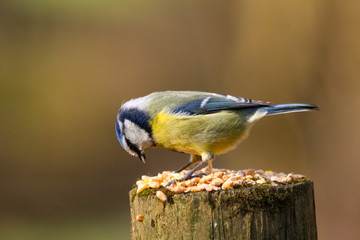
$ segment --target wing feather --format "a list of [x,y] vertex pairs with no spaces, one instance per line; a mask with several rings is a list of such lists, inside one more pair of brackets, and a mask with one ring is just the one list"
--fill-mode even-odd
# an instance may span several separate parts
[[270,106],[271,103],[244,98],[227,95],[216,94],[212,94],[199,100],[194,101],[177,108],[172,112],[177,113],[182,113],[192,115],[209,114],[223,110],[229,110],[249,108],[264,106]]

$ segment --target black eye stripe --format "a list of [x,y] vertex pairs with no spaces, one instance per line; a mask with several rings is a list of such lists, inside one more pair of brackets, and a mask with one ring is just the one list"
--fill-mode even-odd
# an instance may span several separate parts
[[131,143],[129,139],[125,138],[125,140],[127,144],[130,149],[138,154],[139,157],[141,155],[141,151],[132,143]]

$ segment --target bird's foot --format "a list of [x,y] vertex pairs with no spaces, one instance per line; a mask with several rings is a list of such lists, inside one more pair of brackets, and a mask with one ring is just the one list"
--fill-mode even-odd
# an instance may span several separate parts
[[165,187],[166,187],[176,184],[177,182],[181,182],[187,180],[197,177],[201,177],[200,178],[208,174],[204,173],[198,173],[200,174],[189,175],[187,174],[183,177],[182,178],[173,180],[166,184]]
[[179,180],[173,180],[169,182],[164,186],[166,187],[176,184],[176,182]]

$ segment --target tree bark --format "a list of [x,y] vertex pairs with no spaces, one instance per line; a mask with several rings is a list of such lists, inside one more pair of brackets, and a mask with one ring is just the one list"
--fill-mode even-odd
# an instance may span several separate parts
[[[169,199],[163,203],[155,195],[155,190],[147,189],[136,195],[136,188],[130,191],[131,221],[132,240],[156,239],[160,240],[193,239],[199,240],[204,239],[224,240],[243,239],[317,239],[313,182],[308,180],[300,182],[274,186],[266,184],[232,189],[207,192],[206,191],[176,194],[165,191]],[[135,219],[139,214],[144,216],[142,222]]]

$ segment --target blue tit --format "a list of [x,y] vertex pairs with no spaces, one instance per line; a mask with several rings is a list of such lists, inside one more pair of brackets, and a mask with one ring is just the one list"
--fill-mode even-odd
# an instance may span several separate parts
[[265,116],[319,109],[316,105],[298,103],[274,105],[269,102],[260,101],[220,94],[191,91],[166,91],[162,92],[155,92],[143,97],[137,98],[124,103],[119,110],[115,124],[116,134],[121,145],[129,154],[139,158],[145,163],[144,151],[151,147],[159,147],[185,153],[190,154],[190,161],[184,166],[180,168],[177,172],[195,165],[180,181],[191,178],[195,172],[207,163],[210,173],[212,172],[212,162],[215,156],[225,153],[233,148],[248,135],[249,130],[257,121]]

